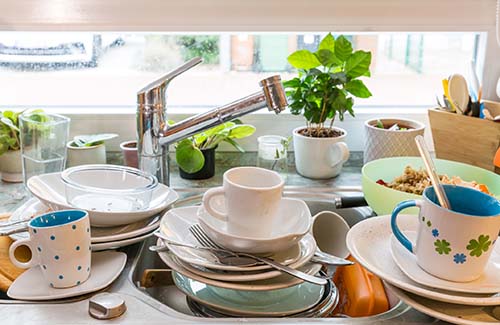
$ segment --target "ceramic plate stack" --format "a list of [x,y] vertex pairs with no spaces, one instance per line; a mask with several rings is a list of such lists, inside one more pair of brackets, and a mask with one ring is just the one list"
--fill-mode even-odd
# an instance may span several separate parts
[[[390,224],[390,216],[381,216],[368,219],[357,224],[349,232],[347,238],[347,245],[352,255],[366,268],[384,280],[392,291],[403,301],[414,308],[433,317],[456,324],[500,324],[500,251],[498,242],[495,246],[483,275],[475,281],[463,283],[446,281],[435,277],[425,272],[418,266],[415,256],[407,251],[392,235]],[[398,218],[398,225],[408,238],[415,240],[418,224],[417,216],[401,215]]]
[[[222,264],[210,251],[188,248],[167,244],[169,251],[159,252],[159,257],[174,271],[173,276],[176,286],[187,295],[189,306],[196,315],[207,317],[288,317],[296,316],[305,317],[318,317],[325,316],[336,306],[338,295],[335,286],[330,282],[324,286],[307,283],[262,264],[250,266],[238,266]],[[279,214],[298,222],[288,222],[292,227],[272,234],[270,238],[258,239],[235,237],[228,233],[224,227],[206,217],[206,212],[202,207],[194,206],[171,209],[162,218],[160,228],[163,235],[168,237],[171,241],[200,246],[190,229],[199,223],[209,237],[221,245],[235,251],[238,246],[249,252],[255,249],[261,253],[269,243],[275,245],[268,247],[280,247],[280,250],[265,254],[269,258],[309,274],[318,274],[322,265],[310,262],[316,249],[316,243],[309,231],[311,217],[309,210],[303,201],[294,199],[283,199]],[[160,238],[157,245],[165,245],[164,241]],[[299,220],[307,220],[306,224]]]

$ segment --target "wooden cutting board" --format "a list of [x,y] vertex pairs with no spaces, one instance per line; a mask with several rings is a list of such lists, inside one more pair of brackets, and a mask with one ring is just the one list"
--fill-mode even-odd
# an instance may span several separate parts
[[[0,236],[0,290],[6,292],[14,280],[21,274],[26,270],[18,268],[11,263],[9,256],[9,247],[13,241],[10,237],[6,236]],[[25,250],[21,249],[16,250],[16,252],[24,257],[29,258],[30,253],[27,247]],[[0,214],[0,221],[6,220],[11,214]]]

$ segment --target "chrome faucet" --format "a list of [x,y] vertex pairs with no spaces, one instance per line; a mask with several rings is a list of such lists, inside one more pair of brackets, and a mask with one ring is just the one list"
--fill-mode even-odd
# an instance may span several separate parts
[[137,119],[139,168],[156,176],[160,182],[169,185],[169,169],[168,146],[171,144],[215,126],[253,112],[267,106],[269,111],[273,111],[277,114],[284,110],[287,105],[286,95],[279,75],[273,76],[260,81],[261,91],[255,93],[228,104],[188,118],[172,125],[168,125],[166,115],[166,91],[170,81],[179,75],[202,62],[202,58],[194,58],[175,69],[159,79],[149,84],[138,92],[138,98]]

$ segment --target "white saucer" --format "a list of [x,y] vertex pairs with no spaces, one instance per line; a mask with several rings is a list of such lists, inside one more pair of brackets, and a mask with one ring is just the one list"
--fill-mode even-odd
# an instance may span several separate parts
[[[139,221],[131,224],[112,227],[91,227],[91,242],[93,243],[114,242],[133,238],[143,234],[152,232],[158,228],[160,223],[160,217],[158,216],[152,218]],[[28,220],[35,216],[40,215],[53,210],[48,207],[36,198],[31,198],[12,213],[9,222],[13,222],[23,220]],[[9,236],[15,240],[29,238],[29,234],[25,231],[20,233],[13,234]]]
[[[269,238],[257,238],[245,237],[234,235],[228,232],[226,223],[210,215],[203,206],[200,206],[197,212],[199,222],[202,227],[210,238],[224,247],[234,251],[245,252],[255,254],[262,253],[275,252],[287,249],[297,243],[309,230],[311,226],[311,215],[308,207],[304,201],[297,199],[287,198],[283,198],[280,202],[278,213],[275,221],[275,225]],[[221,211],[225,211],[225,200],[212,200],[217,205],[215,209]]]
[[477,325],[500,324],[500,318],[494,317],[493,308],[499,309],[500,307],[491,306],[491,307],[474,306],[455,304],[446,303],[433,300],[406,292],[387,283],[387,287],[400,299],[406,304],[423,313],[441,320],[455,324],[472,325]]
[[[173,270],[193,280],[207,284],[212,286],[236,290],[259,291],[275,290],[290,287],[298,284],[304,282],[304,281],[292,276],[285,274],[283,274],[277,277],[270,279],[256,281],[240,282],[230,282],[211,279],[206,278],[193,273],[188,270],[174,260],[171,252],[158,252],[160,258]],[[321,264],[312,263],[308,263],[297,269],[308,274],[316,274],[322,268]]]
[[112,283],[121,273],[126,263],[127,257],[125,253],[119,252],[102,252],[98,253],[92,253],[91,269],[91,273],[88,279],[80,285],[68,288],[52,288],[46,283],[39,266],[31,268],[20,275],[12,284],[9,288],[7,294],[11,298],[25,300],[50,300],[59,299],[77,296],[97,291],[106,287]]
[[[391,250],[394,260],[400,269],[411,279],[416,282],[429,287],[457,292],[471,293],[476,294],[488,294],[500,292],[500,257],[496,254],[491,255],[483,273],[479,279],[468,282],[453,282],[438,278],[424,271],[417,263],[416,256],[403,247],[395,237],[391,235]],[[416,231],[405,231],[404,233],[410,241],[415,242],[417,235]]]
[[[200,245],[189,230],[190,226],[197,223],[197,206],[184,207],[171,209],[165,213],[161,220],[160,229],[163,234],[174,241],[186,243],[192,245]],[[232,266],[219,263],[210,252],[186,248],[173,245],[167,245],[172,252],[183,261],[187,263],[218,270],[237,271],[255,271],[271,268],[266,265],[262,265],[247,267]],[[273,259],[282,264],[289,265],[300,260],[308,261],[313,256],[316,249],[316,244],[312,235],[308,234],[297,243],[286,250],[274,253],[268,257]]]
[[[392,234],[390,223],[390,216],[379,216],[366,219],[353,226],[347,235],[346,242],[349,250],[360,264],[382,279],[395,286],[412,293],[435,300],[457,304],[484,306],[500,305],[500,294],[472,294],[452,292],[443,290],[429,288],[413,281],[404,274],[395,263],[392,257],[390,246],[390,238]],[[405,215],[398,215],[398,225],[402,231],[416,231],[418,224],[417,216]],[[493,254],[498,254],[500,247],[497,242]]]
[[116,249],[122,247],[128,246],[142,241],[149,237],[153,236],[153,233],[157,230],[152,230],[154,231],[135,237],[121,240],[99,243],[92,243],[91,246],[93,252],[111,249]]
[[[168,187],[162,184],[160,184],[153,190],[151,202],[148,209],[139,211],[123,212],[110,212],[88,211],[90,219],[91,225],[95,227],[107,227],[130,224],[150,217],[161,212],[178,199],[178,194]],[[65,188],[60,176],[60,172],[39,175],[31,177],[27,182],[27,187],[30,192],[48,206],[54,210],[75,209],[67,203],[65,196]]]

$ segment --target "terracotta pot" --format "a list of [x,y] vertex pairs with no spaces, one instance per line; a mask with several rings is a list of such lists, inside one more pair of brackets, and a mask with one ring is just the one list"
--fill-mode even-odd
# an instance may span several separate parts
[[9,150],[0,156],[0,165],[1,179],[6,182],[10,182],[17,183],[23,182],[22,161],[21,150]]
[[66,166],[70,167],[87,164],[106,164],[106,152],[105,143],[93,146],[87,147],[78,147],[72,146],[73,141],[67,142],[67,159]]
[[347,134],[345,130],[335,127],[333,128],[343,134],[341,136],[328,138],[319,138],[304,136],[299,133],[300,130],[305,129],[305,127],[300,127],[293,130],[293,138],[295,162],[297,171],[300,175],[310,178],[317,179],[325,179],[337,176],[340,172],[343,165],[349,158],[349,150],[344,140]]
[[215,154],[216,146],[215,148],[205,149],[201,150],[205,158],[205,162],[203,168],[197,172],[193,173],[188,173],[184,171],[179,167],[180,177],[186,179],[191,179],[195,180],[206,179],[213,177],[215,173]]
[[127,141],[120,144],[120,148],[121,148],[124,161],[124,164],[129,167],[139,168],[138,167],[138,158],[137,147],[137,143],[136,139],[131,141]]

